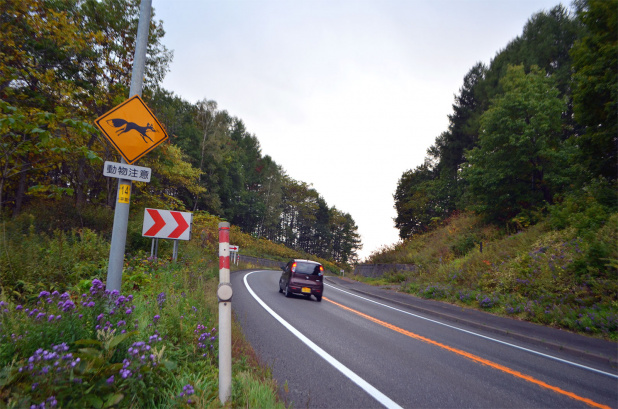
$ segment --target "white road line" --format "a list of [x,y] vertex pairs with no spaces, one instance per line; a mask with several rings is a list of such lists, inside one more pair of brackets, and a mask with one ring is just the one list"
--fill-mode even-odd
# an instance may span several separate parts
[[337,360],[301,333],[264,303],[251,288],[248,283],[247,277],[255,273],[256,270],[245,275],[243,279],[246,288],[256,301],[272,316],[278,321],[294,335],[320,356],[327,362],[338,370],[371,396],[387,408],[398,408],[402,409],[400,406],[370,384]]
[[590,367],[556,357],[523,347],[503,341],[480,334],[425,317],[381,303],[359,295],[355,294],[332,285],[324,283],[327,286],[347,294],[364,300],[402,313],[434,323],[453,329],[472,335],[524,351],[576,367],[607,376],[618,379],[618,375],[603,371]]

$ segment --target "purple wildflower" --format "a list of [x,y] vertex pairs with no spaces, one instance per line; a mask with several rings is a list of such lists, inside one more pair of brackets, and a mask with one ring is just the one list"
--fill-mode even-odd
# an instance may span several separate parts
[[183,387],[183,391],[187,396],[195,393],[193,386],[189,384],[188,384]]
[[165,292],[161,292],[157,297],[157,300],[159,308],[162,309],[166,300],[166,296]]
[[104,291],[105,287],[105,285],[98,279],[94,279],[92,282],[92,287],[91,285],[90,291],[91,295],[96,295]]

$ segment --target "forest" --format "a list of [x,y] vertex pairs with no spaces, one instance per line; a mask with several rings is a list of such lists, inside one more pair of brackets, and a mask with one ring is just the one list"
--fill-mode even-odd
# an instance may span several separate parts
[[467,211],[481,215],[485,221],[515,231],[535,224],[552,211],[559,212],[557,205],[585,208],[597,204],[596,213],[616,211],[618,201],[616,193],[618,139],[618,2],[614,0],[576,0],[570,10],[561,5],[531,16],[520,35],[498,52],[488,65],[479,62],[468,70],[452,107],[448,128],[435,138],[435,142],[428,150],[424,163],[403,173],[398,183],[394,197],[397,214],[395,221],[401,240],[431,231],[453,215]]
[[[0,213],[3,218],[15,217],[30,207],[52,206],[56,203],[70,201],[75,205],[75,218],[86,208],[114,208],[117,180],[103,176],[103,161],[119,161],[119,156],[94,125],[95,119],[128,98],[139,11],[139,0],[7,0],[0,3]],[[242,120],[219,108],[216,101],[207,99],[192,104],[160,86],[173,58],[173,52],[164,46],[165,30],[154,9],[151,19],[143,98],[170,135],[169,142],[156,149],[136,164],[152,168],[153,177],[150,183],[134,183],[131,198],[133,211],[147,207],[205,212],[223,218],[247,233],[340,263],[354,263],[361,245],[357,227],[351,215],[329,205],[310,184],[292,179],[270,156],[262,154],[258,138],[247,130]]]

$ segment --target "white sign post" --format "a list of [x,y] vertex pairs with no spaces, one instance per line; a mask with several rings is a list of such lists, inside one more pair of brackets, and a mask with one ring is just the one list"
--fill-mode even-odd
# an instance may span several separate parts
[[235,245],[229,245],[229,250],[231,254],[233,260],[232,260],[237,266],[239,262],[239,246]]

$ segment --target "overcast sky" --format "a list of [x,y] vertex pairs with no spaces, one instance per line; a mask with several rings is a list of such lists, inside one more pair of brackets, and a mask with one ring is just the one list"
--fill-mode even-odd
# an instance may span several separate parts
[[152,0],[155,18],[163,21],[166,33],[163,42],[175,55],[163,84],[164,88],[193,103],[205,98],[217,101],[219,109],[243,120],[249,132],[258,138],[264,155],[270,155],[291,178],[311,184],[331,206],[350,214],[357,223],[364,247],[359,253],[363,259],[377,249],[398,242],[398,234],[393,221],[395,215],[393,195],[402,173],[421,164],[436,137],[447,128],[453,102],[467,72],[477,62],[489,63],[496,53],[522,32],[524,25],[533,14],[559,5],[558,0]]

